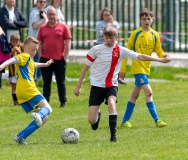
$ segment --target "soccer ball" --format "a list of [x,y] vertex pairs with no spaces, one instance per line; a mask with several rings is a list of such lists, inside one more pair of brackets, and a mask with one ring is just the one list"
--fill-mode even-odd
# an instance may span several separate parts
[[63,142],[66,143],[70,143],[74,144],[78,143],[79,138],[79,134],[77,130],[73,128],[68,128],[64,130],[62,134],[62,138],[61,136]]

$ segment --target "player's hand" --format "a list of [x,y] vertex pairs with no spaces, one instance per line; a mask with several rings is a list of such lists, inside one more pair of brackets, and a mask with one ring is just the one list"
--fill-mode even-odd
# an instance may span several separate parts
[[123,80],[124,80],[124,79],[126,75],[126,73],[119,72],[119,78]]
[[53,62],[54,63],[53,59],[51,59],[46,62],[46,66],[50,66]]
[[78,86],[76,86],[74,90],[74,94],[77,96],[79,96],[80,92],[81,92],[81,88]]
[[161,58],[162,61],[160,62],[165,63],[169,63],[171,61],[171,57],[169,56],[165,56],[167,57]]

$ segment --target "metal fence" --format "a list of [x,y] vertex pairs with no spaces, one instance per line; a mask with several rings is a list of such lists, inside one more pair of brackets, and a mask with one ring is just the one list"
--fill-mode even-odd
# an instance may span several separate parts
[[[154,15],[154,22],[153,20],[152,28],[159,32],[164,50],[174,52],[187,52],[188,50],[188,0],[63,0],[63,4],[62,11],[65,16],[66,23],[69,27],[73,37],[73,43],[72,48],[79,49],[89,48],[93,45],[96,40],[95,28],[97,20],[99,20],[100,11],[105,7],[111,8],[115,19],[120,23],[119,38],[119,43],[124,46],[125,46],[130,35],[133,30],[140,26],[139,17],[139,13],[142,8],[148,8],[153,11]],[[29,21],[29,14],[34,3],[34,0],[17,0],[17,7],[21,9],[25,15]],[[0,6],[4,5],[4,0],[0,0]]]

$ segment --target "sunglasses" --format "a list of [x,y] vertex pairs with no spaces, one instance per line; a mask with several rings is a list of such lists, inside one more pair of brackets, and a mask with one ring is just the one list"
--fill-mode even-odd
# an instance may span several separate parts
[[103,16],[110,16],[110,14],[103,14]]
[[46,1],[37,1],[42,4],[42,3],[46,3]]

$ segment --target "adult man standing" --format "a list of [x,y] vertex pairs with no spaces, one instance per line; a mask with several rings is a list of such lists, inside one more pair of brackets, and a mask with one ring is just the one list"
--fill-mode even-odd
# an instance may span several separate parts
[[[36,5],[32,10],[30,14],[29,21],[29,28],[28,37],[32,37],[37,38],[39,30],[40,27],[47,22],[47,16],[45,12],[44,13],[44,9],[46,6],[46,0],[37,0],[36,3]],[[34,76],[36,83],[37,81],[41,76],[40,68],[36,68],[35,70],[35,74]],[[37,62],[39,61],[38,51],[34,57],[34,61]]]
[[38,52],[40,57],[40,62],[46,63],[49,59],[53,59],[54,63],[50,66],[45,68],[41,68],[42,77],[44,82],[43,89],[43,94],[47,101],[50,101],[51,88],[52,76],[53,71],[55,74],[58,90],[59,99],[61,104],[60,107],[66,107],[65,103],[66,103],[67,100],[66,95],[65,78],[66,66],[66,62],[69,52],[71,45],[71,39],[72,37],[68,28],[66,25],[59,22],[56,10],[54,8],[50,8],[49,10],[48,8],[47,14],[48,22],[40,27],[37,40],[38,39],[40,42],[39,46],[39,50]]
[[21,31],[20,33],[21,28],[27,27],[28,25],[28,23],[22,12],[17,8],[15,7],[16,1],[17,0],[5,0],[5,4],[0,10],[0,25],[2,28],[7,37],[8,41],[10,41],[10,37],[12,33],[17,33],[21,35]]

